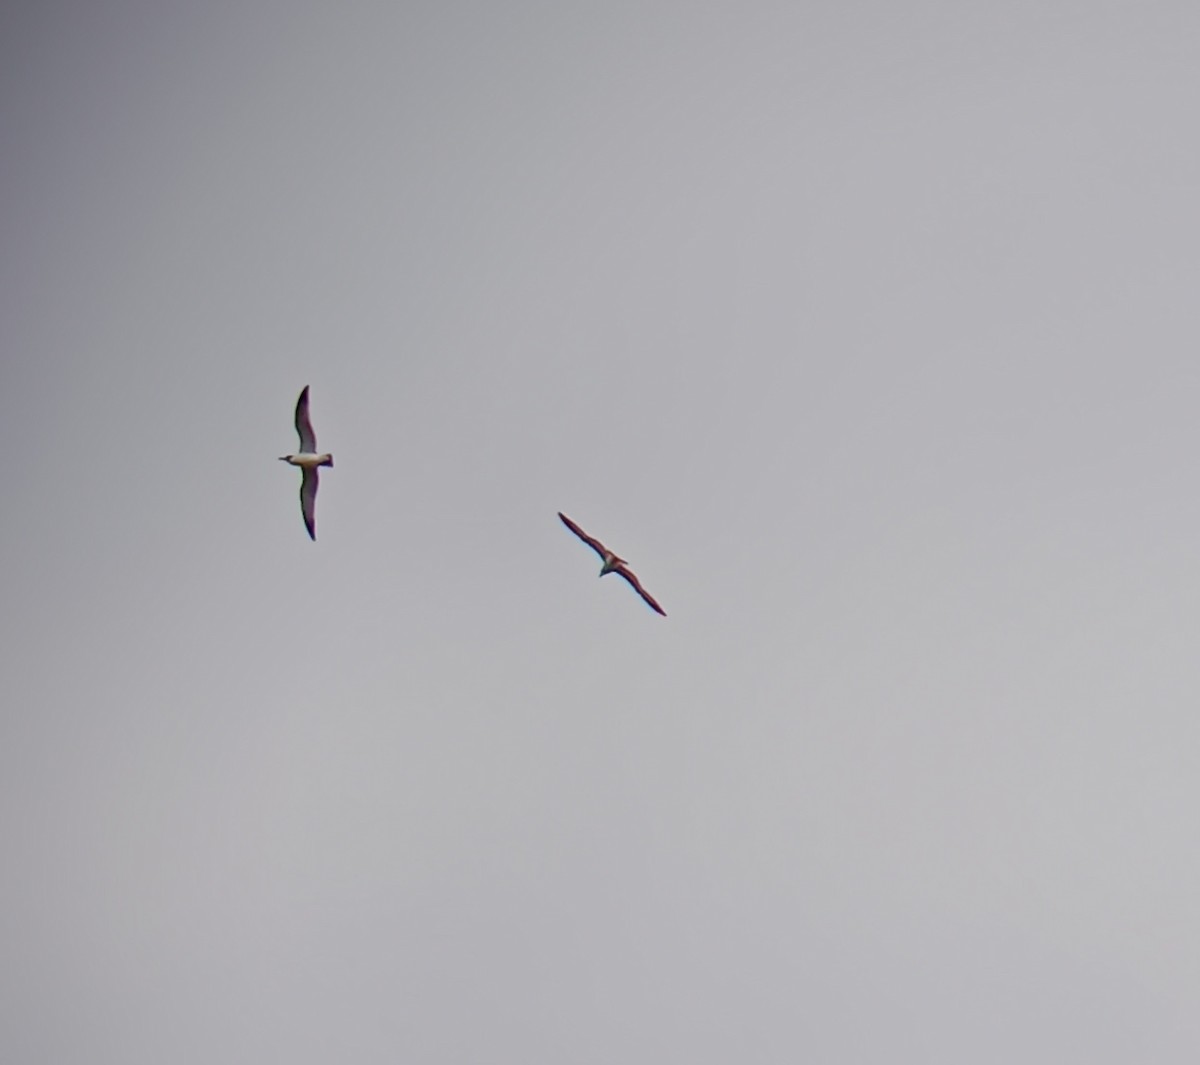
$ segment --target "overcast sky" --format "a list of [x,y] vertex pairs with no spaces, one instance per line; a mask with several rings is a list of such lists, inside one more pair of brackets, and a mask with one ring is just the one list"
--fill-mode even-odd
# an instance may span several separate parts
[[[71,1065],[243,1062],[570,1065],[1187,1063],[1200,1061],[1200,427],[1200,7],[1190,0],[687,2],[38,2],[0,11],[0,661],[0,1060]],[[322,477],[315,545],[300,521],[292,410],[307,383],[319,442],[337,461]],[[556,520],[561,509],[628,559],[670,616],[655,616]]]

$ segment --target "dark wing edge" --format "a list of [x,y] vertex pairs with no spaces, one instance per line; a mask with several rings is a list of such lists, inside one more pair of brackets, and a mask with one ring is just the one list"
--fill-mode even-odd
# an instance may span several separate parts
[[316,541],[316,532],[315,505],[319,480],[318,470],[314,468],[304,468],[300,490],[300,498],[302,514],[306,529],[311,539]]
[[295,410],[295,425],[299,438],[301,452],[315,453],[317,449],[315,433],[312,426],[309,414],[309,388],[307,384],[300,393]]
[[666,612],[660,605],[642,586],[636,575],[623,566],[618,566],[614,572],[627,581],[645,602],[652,609],[662,616],[667,617]]
[[557,512],[560,520],[579,538],[595,551],[603,560],[607,552],[605,546],[598,540],[590,536],[577,524],[561,512]]

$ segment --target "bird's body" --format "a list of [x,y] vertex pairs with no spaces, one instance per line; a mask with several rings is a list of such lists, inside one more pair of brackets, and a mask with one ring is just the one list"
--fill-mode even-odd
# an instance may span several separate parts
[[603,543],[587,534],[582,528],[560,511],[558,517],[573,533],[595,551],[602,561],[602,568],[598,576],[602,577],[610,573],[616,573],[623,578],[652,609],[662,616],[666,616],[666,612],[652,596],[643,588],[635,574],[629,569],[626,561],[607,548]]
[[307,469],[315,469],[322,466],[333,467],[333,458],[331,454],[300,453],[281,457],[281,460],[286,461],[291,465]]
[[310,538],[315,541],[315,505],[319,479],[319,468],[324,466],[333,468],[333,454],[318,452],[315,435],[309,415],[309,388],[307,384],[299,395],[295,411],[295,424],[300,442],[300,449],[298,453],[280,456],[280,460],[302,469],[300,496],[303,519]]

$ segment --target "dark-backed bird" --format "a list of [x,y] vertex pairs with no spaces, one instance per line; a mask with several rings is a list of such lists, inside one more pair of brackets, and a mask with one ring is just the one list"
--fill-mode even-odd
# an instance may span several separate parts
[[334,467],[332,453],[318,453],[316,438],[309,415],[309,388],[307,384],[300,394],[295,409],[295,426],[299,436],[300,448],[298,453],[281,456],[280,460],[302,469],[302,478],[300,493],[300,503],[305,526],[311,539],[316,540],[315,505],[319,481],[319,468],[323,466]]
[[595,551],[603,561],[599,577],[613,572],[624,578],[652,610],[665,617],[666,613],[659,604],[642,586],[635,574],[628,568],[628,564],[598,540],[588,534],[577,524],[560,511],[558,517],[573,533]]

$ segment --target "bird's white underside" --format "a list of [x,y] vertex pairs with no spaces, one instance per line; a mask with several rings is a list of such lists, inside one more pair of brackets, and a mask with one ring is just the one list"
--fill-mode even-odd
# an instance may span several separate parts
[[302,454],[289,455],[284,457],[287,462],[292,465],[308,469],[316,468],[329,463],[332,457],[330,453],[317,454],[309,453],[300,453]]

